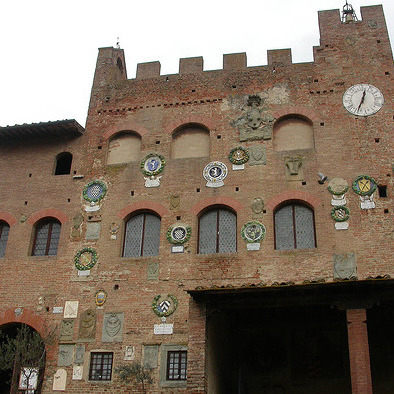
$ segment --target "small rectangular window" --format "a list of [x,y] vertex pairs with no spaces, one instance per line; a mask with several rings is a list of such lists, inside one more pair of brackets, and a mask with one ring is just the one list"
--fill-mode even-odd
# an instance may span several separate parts
[[167,354],[167,370],[166,379],[171,381],[176,380],[186,380],[187,372],[187,351],[169,351]]
[[113,353],[111,352],[102,352],[98,353],[91,353],[90,367],[89,372],[89,380],[102,381],[110,381],[112,373]]
[[379,197],[384,198],[388,197],[387,196],[387,186],[385,185],[378,185],[378,187]]

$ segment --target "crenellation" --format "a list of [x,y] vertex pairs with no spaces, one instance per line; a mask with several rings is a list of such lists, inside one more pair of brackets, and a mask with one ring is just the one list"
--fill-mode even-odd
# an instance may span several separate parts
[[190,58],[184,58],[180,59],[179,64],[179,73],[180,75],[185,74],[201,74],[203,71],[203,66],[204,62],[203,57],[194,57]]
[[154,78],[160,76],[160,73],[161,65],[159,61],[152,61],[154,62],[140,63],[137,66],[136,79],[145,79]]
[[223,70],[228,71],[241,70],[247,67],[247,57],[245,52],[242,53],[226,54],[223,55]]
[[267,53],[268,65],[271,66],[284,66],[292,64],[292,55],[290,47],[289,49],[282,49],[268,50]]

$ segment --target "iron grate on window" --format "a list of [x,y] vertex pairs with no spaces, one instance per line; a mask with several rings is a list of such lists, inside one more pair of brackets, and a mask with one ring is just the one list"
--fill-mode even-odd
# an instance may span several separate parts
[[187,351],[169,351],[167,355],[167,371],[166,380],[186,380],[187,374]]
[[112,372],[113,353],[107,352],[109,353],[91,353],[91,357],[89,373],[89,380],[96,380],[107,381],[111,380]]
[[209,211],[200,217],[199,222],[199,248],[198,252],[201,254],[220,253],[225,253],[236,252],[236,215],[231,211],[224,209],[214,209]]
[[124,243],[123,253],[123,257],[157,256],[159,253],[160,233],[161,219],[155,215],[147,213],[141,213],[130,218],[126,223]]
[[0,258],[3,257],[4,257],[6,248],[7,240],[8,242],[9,228],[10,228],[8,224],[4,222],[0,222]]
[[37,226],[35,236],[33,250],[33,255],[35,256],[56,255],[57,253],[60,236],[61,226],[60,222],[54,221],[47,221]]

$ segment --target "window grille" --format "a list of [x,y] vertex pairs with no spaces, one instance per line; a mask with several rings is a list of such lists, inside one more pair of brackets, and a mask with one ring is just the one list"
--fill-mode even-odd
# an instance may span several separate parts
[[7,240],[8,242],[9,229],[9,225],[5,222],[0,222],[0,258],[3,257],[4,257],[6,248]]
[[298,203],[291,203],[280,208],[274,213],[275,229],[275,249],[302,249],[315,248],[316,244],[315,233],[314,214],[313,210],[305,206]]
[[216,208],[206,213],[200,217],[199,224],[199,254],[218,253],[227,253],[236,251],[236,215],[232,212],[228,210],[220,208]]
[[60,235],[61,225],[58,221],[52,220],[45,220],[37,225],[36,229],[32,256],[56,255],[57,253]]
[[107,353],[102,352],[98,353],[91,353],[90,367],[89,372],[89,380],[110,381],[112,373],[113,353],[109,352]]
[[123,257],[157,256],[159,253],[160,231],[161,220],[158,216],[148,213],[141,213],[130,218],[126,223],[124,243],[123,253]]
[[186,380],[187,374],[187,351],[169,351],[167,354],[167,369],[166,380]]

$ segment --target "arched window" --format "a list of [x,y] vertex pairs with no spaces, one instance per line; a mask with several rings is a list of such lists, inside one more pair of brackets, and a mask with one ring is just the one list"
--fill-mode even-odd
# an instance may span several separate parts
[[209,130],[204,126],[197,124],[188,124],[180,127],[173,133],[172,150],[172,158],[177,159],[182,158],[209,157],[210,139]]
[[5,221],[0,221],[0,258],[5,256],[6,247],[8,239],[9,231],[10,227],[9,227],[8,223],[4,222]]
[[61,223],[57,220],[53,218],[45,218],[36,223],[35,227],[35,231],[32,251],[32,255],[35,256],[56,255],[57,253],[60,235],[61,227]]
[[223,253],[236,252],[237,244],[236,240],[237,236],[236,214],[228,209],[221,207],[216,207],[202,214],[199,219],[199,234],[198,253],[202,254],[215,253]]
[[125,227],[125,233],[123,251],[123,257],[157,256],[159,252],[160,232],[161,220],[159,216],[149,212],[144,212],[131,216],[127,221]]
[[275,249],[301,249],[316,248],[314,216],[314,211],[309,207],[298,202],[290,202],[281,206],[274,211],[275,233]]
[[56,156],[56,160],[55,175],[63,175],[70,174],[71,172],[72,159],[73,157],[71,153],[67,152],[62,152],[64,153],[61,153]]
[[273,147],[275,151],[285,151],[307,149],[314,149],[313,126],[311,121],[304,117],[296,115],[289,115],[279,119],[274,125],[273,132]]
[[112,137],[109,143],[108,153],[107,160],[107,164],[119,164],[128,163],[134,161],[138,161],[140,158],[141,141],[141,137],[137,134],[130,132],[124,131],[119,133]]

